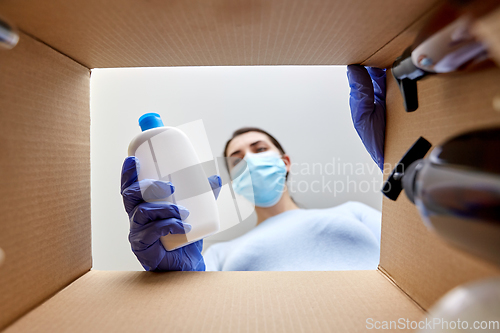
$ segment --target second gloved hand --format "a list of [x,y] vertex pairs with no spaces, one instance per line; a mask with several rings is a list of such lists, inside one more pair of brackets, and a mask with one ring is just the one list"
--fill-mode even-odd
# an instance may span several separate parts
[[350,101],[351,114],[354,126],[364,145],[372,158],[382,171],[384,162],[384,149],[386,118],[386,105],[385,101],[386,93],[386,77],[385,70],[357,65],[349,65],[347,68],[347,74],[350,87]]
[[[137,179],[139,167],[139,160],[134,157],[127,157],[124,162],[122,170],[121,189],[125,208],[130,220],[130,227],[129,240],[131,244],[132,250],[146,271],[205,271],[205,264],[201,253],[203,245],[202,240],[172,251],[166,251],[159,238],[169,234],[182,234],[190,231],[192,226],[182,221],[189,215],[189,211],[184,207],[167,202],[157,203],[145,201],[141,192],[141,187]],[[147,180],[142,180],[149,183],[144,195],[151,199],[165,199],[175,191],[174,187],[170,182]],[[208,178],[216,199],[221,189],[221,180],[219,176],[215,175]]]

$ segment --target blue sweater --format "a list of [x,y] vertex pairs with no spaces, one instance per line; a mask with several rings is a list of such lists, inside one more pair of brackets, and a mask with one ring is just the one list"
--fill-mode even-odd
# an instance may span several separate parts
[[296,271],[319,270],[360,270],[377,269],[380,253],[381,213],[373,208],[358,202],[348,202],[341,205],[326,209],[300,209],[288,211],[267,219],[245,234],[228,242],[218,243],[211,246],[204,255],[207,270],[216,271]]

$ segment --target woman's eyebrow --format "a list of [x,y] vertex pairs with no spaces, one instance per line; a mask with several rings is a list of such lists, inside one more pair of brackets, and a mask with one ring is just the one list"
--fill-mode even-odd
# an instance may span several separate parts
[[259,143],[264,142],[262,140],[258,140],[258,141],[253,142],[255,143],[250,144],[250,147],[257,145]]
[[231,153],[229,157],[233,157],[232,156],[241,152],[242,151],[238,150],[236,151],[232,153]]
[[[256,141],[250,144],[250,147],[252,147],[262,142],[266,143],[264,142],[266,141],[259,140],[257,141]],[[242,151],[238,150],[234,152],[229,155],[229,157],[230,157],[241,152]]]

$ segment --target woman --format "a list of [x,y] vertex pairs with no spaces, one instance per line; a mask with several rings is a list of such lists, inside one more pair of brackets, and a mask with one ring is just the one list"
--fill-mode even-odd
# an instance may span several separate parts
[[[233,190],[254,201],[257,215],[257,226],[246,234],[229,242],[215,244],[206,251],[205,260],[201,254],[202,240],[173,251],[166,251],[158,238],[171,233],[185,233],[180,208],[173,204],[146,203],[142,200],[140,188],[137,182],[138,161],[133,157],[126,158],[123,166],[121,191],[126,210],[130,218],[130,240],[133,252],[147,271],[190,270],[325,270],[376,269],[379,260],[380,244],[380,213],[364,204],[352,202],[328,209],[299,209],[290,196],[285,181],[290,171],[290,158],[276,139],[268,133],[258,128],[244,128],[236,131],[226,145],[223,155],[229,158],[228,166],[231,171],[237,168],[244,159],[249,172],[233,177]],[[351,109],[356,98],[356,111],[363,109],[363,113],[355,116],[366,116],[366,111],[377,110],[377,106],[373,101],[373,86],[368,73],[359,66],[354,69],[361,84],[351,86]],[[379,131],[366,132],[367,125],[364,119],[363,129],[356,127],[365,145],[370,150],[368,140],[380,140]],[[221,187],[220,177],[213,176],[209,178],[216,199]],[[173,190],[169,182],[156,182],[160,192],[171,194]],[[373,159],[380,165],[383,160],[383,155]],[[368,99],[368,103],[359,101],[358,96]],[[369,82],[372,98],[365,88]],[[353,120],[356,112],[352,108]],[[373,149],[377,155],[381,150]]]
[[214,244],[205,253],[206,270],[227,270],[231,271],[252,270],[321,270],[376,269],[379,261],[380,243],[380,212],[360,203],[350,202],[330,209],[299,209],[291,198],[285,182],[291,167],[290,158],[276,139],[268,133],[258,128],[244,128],[234,132],[233,137],[227,142],[224,154],[228,159],[228,167],[231,172],[244,159],[252,182],[245,180],[245,173],[233,180],[233,187],[239,194],[253,193],[257,218],[257,226],[246,234],[229,242]]

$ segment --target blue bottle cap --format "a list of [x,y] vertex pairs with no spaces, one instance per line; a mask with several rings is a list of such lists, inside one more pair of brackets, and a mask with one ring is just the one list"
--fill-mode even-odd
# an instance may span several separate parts
[[145,131],[149,129],[159,127],[163,127],[164,125],[161,118],[159,114],[155,113],[146,113],[139,118],[139,124],[141,128],[142,131]]

